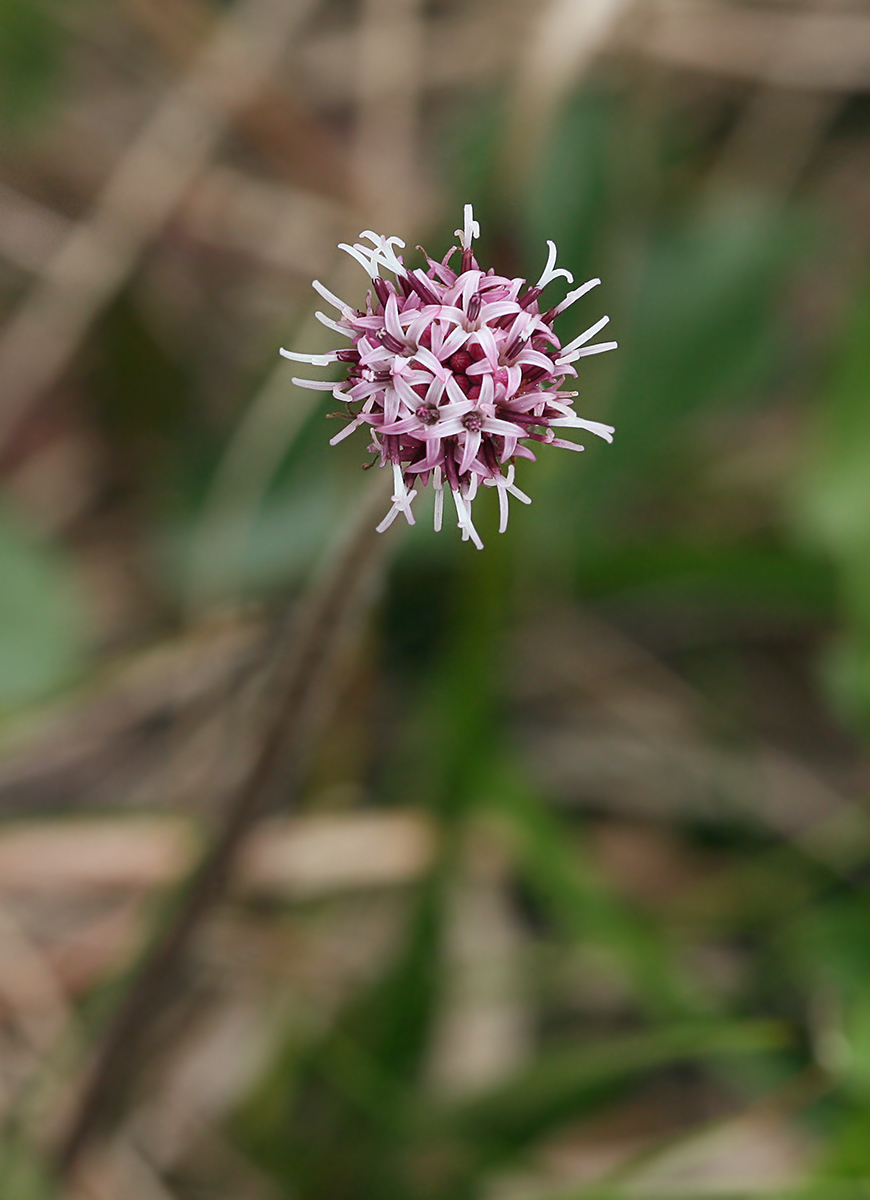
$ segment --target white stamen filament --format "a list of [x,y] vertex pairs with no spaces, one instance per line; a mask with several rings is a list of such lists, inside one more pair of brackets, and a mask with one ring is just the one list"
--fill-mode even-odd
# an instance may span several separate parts
[[608,324],[609,320],[609,316],[604,316],[597,322],[564,346],[560,352],[559,361],[568,360],[573,351],[586,343]]
[[462,230],[458,229],[454,231],[455,235],[459,239],[460,245],[463,249],[470,249],[472,244],[473,239],[480,236],[480,227],[478,222],[474,218],[472,204],[466,204],[464,207],[464,225]]
[[379,277],[379,265],[380,259],[377,251],[358,244],[351,245],[339,242],[338,247],[346,252],[360,264],[372,280]]
[[349,422],[339,433],[329,440],[329,445],[334,446],[338,444],[356,430],[362,422],[360,418],[358,418]]
[[605,424],[584,419],[577,416],[564,416],[556,418],[551,418],[548,423],[550,427],[563,427],[584,429],[598,436],[611,443],[613,439],[614,427]]
[[337,385],[331,381],[308,380],[296,377],[292,377],[292,382],[297,386],[311,390],[317,390],[334,392]]
[[576,349],[569,356],[558,359],[556,365],[561,367],[577,361],[581,357],[589,356],[613,350],[618,348],[618,343],[612,340],[611,342],[601,343]]
[[559,315],[565,311],[577,300],[602,282],[600,279],[596,278],[587,282],[578,288],[566,294],[565,298],[554,308],[554,317]]
[[557,254],[557,248],[553,241],[548,240],[547,244],[549,249],[547,264],[541,276],[537,282],[536,287],[542,289],[551,281],[560,276],[564,276],[569,282],[573,282],[573,274],[565,268],[556,268],[555,265]]
[[444,491],[441,468],[436,466],[433,471],[433,486],[435,490],[434,517],[434,529],[437,533],[441,530],[443,517]]
[[[399,237],[386,237],[367,230],[360,234],[360,238],[367,238],[373,242],[375,249],[372,255],[373,259],[378,261],[395,275],[403,275],[407,273],[405,268],[393,249],[394,244],[404,249],[406,243]],[[359,247],[364,250],[367,248]]]
[[327,366],[337,361],[337,357],[336,352],[332,352],[323,354],[304,354],[290,351],[284,348],[280,348],[279,354],[286,358],[294,361],[307,363],[312,365]]
[[352,318],[354,314],[350,306],[343,301],[323,285],[318,279],[312,280],[312,286],[324,300],[339,311],[346,318]]
[[320,323],[347,338],[353,339],[353,332],[345,328],[335,321],[330,318],[320,311],[316,311],[314,315]]
[[462,497],[458,491],[451,488],[451,492],[454,502],[457,514],[459,527],[462,529],[465,538],[470,537],[473,542],[478,549],[483,549],[483,544],[477,532],[472,523],[470,514]]

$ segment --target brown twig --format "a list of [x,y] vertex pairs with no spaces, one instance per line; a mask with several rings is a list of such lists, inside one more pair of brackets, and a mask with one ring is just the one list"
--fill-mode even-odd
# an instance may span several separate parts
[[93,322],[131,272],[145,246],[165,224],[219,144],[233,116],[250,103],[277,64],[289,38],[310,7],[311,0],[241,0],[222,18],[184,77],[171,89],[122,157],[87,218],[79,223],[45,266],[0,337],[0,443],[11,434],[30,405],[60,378]]
[[224,822],[163,935],[158,938],[109,1028],[59,1152],[60,1172],[69,1175],[88,1147],[108,1134],[123,1115],[126,1100],[142,1066],[153,1048],[155,1026],[177,987],[197,933],[217,901],[223,896],[244,837],[258,817],[286,801],[298,780],[336,690],[337,678],[346,647],[368,612],[381,555],[372,515],[385,504],[384,478],[379,478],[327,572],[313,587],[300,613],[286,623],[264,700],[264,728],[252,763],[227,809]]

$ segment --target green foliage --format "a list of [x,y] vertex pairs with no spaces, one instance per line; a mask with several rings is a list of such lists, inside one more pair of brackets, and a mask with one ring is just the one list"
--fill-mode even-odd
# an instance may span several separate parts
[[866,399],[870,393],[870,297],[866,294],[859,296],[848,317],[846,333],[832,359],[827,381],[814,414],[809,442],[809,464],[793,499],[799,535],[826,553],[835,565],[843,622],[838,639],[827,657],[827,677],[841,710],[870,729],[870,470],[870,408]]
[[0,114],[8,126],[19,124],[26,119],[39,114],[51,96],[59,64],[61,36],[55,13],[55,0],[0,0]]
[[67,682],[80,664],[84,647],[84,607],[70,564],[61,552],[30,535],[22,523],[7,510],[0,512],[0,709],[10,709],[33,701]]

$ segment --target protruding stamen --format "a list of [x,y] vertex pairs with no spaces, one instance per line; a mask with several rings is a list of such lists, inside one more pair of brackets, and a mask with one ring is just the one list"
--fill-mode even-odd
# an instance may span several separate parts
[[397,276],[402,276],[406,274],[406,268],[393,249],[393,246],[405,247],[405,243],[400,237],[386,237],[367,230],[360,234],[360,238],[366,238],[372,241],[375,248],[373,252],[373,258],[377,260],[390,271]]
[[567,357],[560,358],[557,362],[557,366],[562,366],[576,361],[580,358],[610,351],[618,348],[618,343],[614,341],[583,347],[575,350]]
[[318,279],[312,280],[312,286],[324,300],[339,311],[345,319],[352,318],[355,314],[352,308],[324,286]]
[[577,300],[601,283],[600,279],[596,278],[588,281],[578,288],[568,293],[561,302],[553,307],[544,315],[543,320],[549,323],[568,308]]
[[338,360],[338,352],[331,352],[323,354],[307,354],[290,351],[284,348],[280,348],[279,353],[282,356],[293,361],[307,363],[312,365],[325,366],[330,364]]
[[314,315],[319,322],[339,334],[347,338],[353,338],[353,332],[345,328],[338,323],[317,310]]
[[337,385],[331,381],[308,380],[296,377],[292,377],[292,382],[296,385],[311,390],[317,390],[334,392]]
[[433,472],[433,485],[435,489],[434,520],[434,529],[437,533],[441,530],[443,517],[444,492],[441,469],[437,466]]
[[351,245],[339,242],[338,247],[346,252],[358,262],[373,280],[379,276],[379,267],[380,259],[376,250],[357,244]]
[[464,207],[464,224],[463,229],[454,231],[455,235],[459,239],[459,243],[463,250],[471,250],[473,239],[480,236],[480,227],[478,222],[474,218],[472,204],[466,204]]
[[608,324],[609,320],[609,316],[604,316],[597,322],[564,346],[562,348],[558,361],[564,361],[573,351],[586,343]]
[[539,290],[543,290],[546,285],[559,276],[564,276],[569,282],[573,282],[573,276],[571,272],[563,268],[556,268],[555,265],[557,254],[557,249],[553,241],[548,240],[547,244],[549,249],[548,259],[547,264],[541,276],[535,285]]

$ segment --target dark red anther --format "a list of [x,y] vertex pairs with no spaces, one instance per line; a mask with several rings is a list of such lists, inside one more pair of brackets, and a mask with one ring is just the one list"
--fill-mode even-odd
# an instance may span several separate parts
[[476,320],[480,313],[481,305],[481,297],[479,293],[475,293],[471,297],[468,303],[467,310],[467,315],[470,320]]
[[346,348],[336,351],[336,357],[337,361],[349,363],[359,363],[360,359],[360,354],[358,350],[354,348]]
[[500,474],[500,469],[497,454],[490,438],[484,438],[481,444],[481,451],[483,459],[493,475]]
[[473,269],[474,261],[474,257],[472,247],[463,248],[462,253],[461,270],[463,274]]
[[516,314],[506,313],[491,322],[492,326],[497,328],[506,329],[512,325],[516,317]]
[[533,366],[523,369],[523,379],[525,383],[530,384],[536,382],[548,374],[547,370],[540,366]]
[[378,298],[383,306],[386,307],[390,294],[386,281],[377,276],[373,280],[373,286]]
[[527,309],[538,299],[541,294],[541,289],[537,287],[530,287],[526,294],[518,301],[519,305],[523,310]]
[[408,282],[413,289],[426,304],[438,304],[438,298],[428,284],[418,277],[417,272],[411,272],[407,277]]
[[457,445],[455,438],[445,439],[442,444],[444,448],[444,470],[447,481],[452,490],[459,491],[460,485],[457,464],[454,456],[456,451]]
[[513,359],[521,350],[525,345],[528,339],[518,335],[513,340],[505,351],[503,356],[507,359]]
[[465,373],[474,361],[472,357],[467,351],[459,350],[451,356],[448,362],[453,371],[459,373]]
[[508,410],[504,410],[499,412],[500,418],[524,426],[539,426],[548,424],[546,417],[540,417],[525,413],[518,413]]
[[386,330],[380,330],[376,335],[384,346],[393,353],[402,353],[406,351],[407,347],[402,344],[396,337]]

